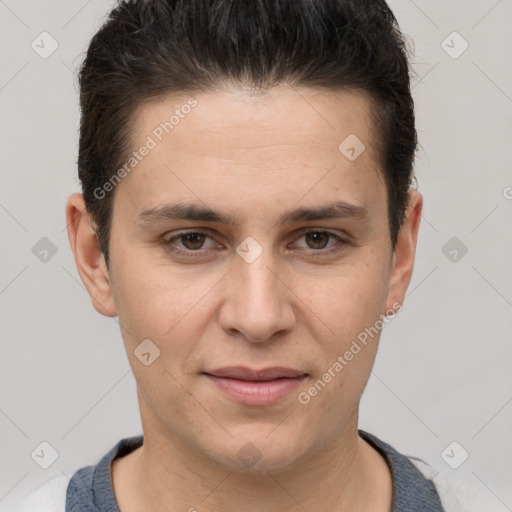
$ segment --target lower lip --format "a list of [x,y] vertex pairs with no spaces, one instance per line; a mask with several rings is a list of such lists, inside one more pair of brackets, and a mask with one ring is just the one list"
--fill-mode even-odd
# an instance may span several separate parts
[[248,405],[269,405],[291,394],[307,376],[305,375],[293,378],[282,378],[269,381],[247,381],[204,374],[222,390],[226,394],[236,401]]

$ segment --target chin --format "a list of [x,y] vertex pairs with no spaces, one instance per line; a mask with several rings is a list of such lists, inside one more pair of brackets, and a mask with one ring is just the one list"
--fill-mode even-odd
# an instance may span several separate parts
[[294,465],[304,453],[304,443],[297,439],[284,428],[280,433],[279,428],[257,425],[250,427],[246,426],[231,430],[232,438],[224,437],[222,443],[211,446],[207,453],[208,458],[230,471],[241,473],[263,474],[269,471],[283,471]]

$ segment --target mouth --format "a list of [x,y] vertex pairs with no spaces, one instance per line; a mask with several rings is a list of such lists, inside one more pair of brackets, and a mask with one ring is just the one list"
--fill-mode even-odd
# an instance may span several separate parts
[[290,368],[274,367],[257,370],[244,367],[226,367],[202,373],[226,396],[240,403],[247,405],[269,405],[279,401],[291,394],[308,375],[302,371]]

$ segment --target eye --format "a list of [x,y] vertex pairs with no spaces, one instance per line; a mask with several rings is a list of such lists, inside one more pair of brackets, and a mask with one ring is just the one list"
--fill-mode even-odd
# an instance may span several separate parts
[[[172,237],[164,239],[164,245],[170,250],[174,252],[185,254],[188,252],[197,252],[214,248],[219,246],[207,232],[197,231],[191,231],[187,232],[181,232]],[[205,247],[205,243],[210,239],[210,244]]]
[[[188,231],[186,232],[179,232],[169,237],[164,237],[162,244],[166,250],[176,254],[191,257],[199,257],[204,256],[216,249],[224,249],[223,245],[217,242],[209,231]],[[309,229],[301,234],[292,245],[299,249],[298,253],[305,253],[309,256],[316,257],[320,257],[332,254],[342,250],[351,243],[332,232],[318,229]],[[300,239],[304,239],[305,245],[300,243]]]
[[[339,236],[329,231],[314,229],[310,229],[302,234],[298,239],[299,240],[304,239],[306,244],[305,249],[313,249],[313,253],[317,252],[320,253],[319,255],[332,253],[341,250],[346,245],[350,245],[350,243]],[[333,241],[328,246],[329,240]],[[300,247],[304,249],[304,246]]]
[[310,248],[319,249],[324,249],[327,245],[329,239],[333,237],[331,233],[324,231],[309,231],[304,234],[301,238],[305,238],[306,243],[308,244]]

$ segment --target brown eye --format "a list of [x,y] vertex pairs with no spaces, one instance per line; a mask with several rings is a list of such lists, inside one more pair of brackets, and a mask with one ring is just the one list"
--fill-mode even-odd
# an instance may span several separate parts
[[190,250],[196,250],[201,249],[206,237],[203,233],[186,233],[188,234],[182,235],[178,238],[182,240],[182,243],[184,247]]
[[311,248],[318,249],[323,249],[328,244],[329,239],[332,235],[326,232],[322,232],[309,232],[305,234],[306,241]]
[[292,245],[298,250],[298,253],[308,258],[324,258],[335,255],[342,252],[352,245],[350,241],[343,238],[332,232],[319,229],[310,229],[303,232]]
[[211,249],[220,248],[219,244],[215,242],[213,238],[208,232],[196,231],[190,231],[178,233],[171,237],[163,237],[162,244],[167,250],[180,255],[187,255],[197,257],[206,253]]

